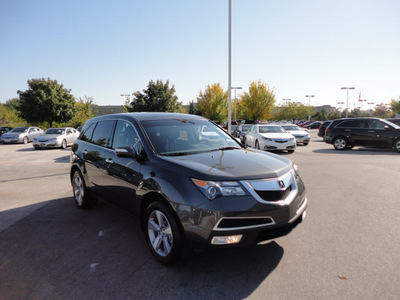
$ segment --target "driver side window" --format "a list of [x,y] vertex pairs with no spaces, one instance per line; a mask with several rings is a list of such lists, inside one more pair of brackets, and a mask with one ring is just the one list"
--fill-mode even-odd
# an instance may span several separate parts
[[119,120],[116,127],[112,147],[114,149],[121,147],[133,147],[137,153],[140,153],[141,149],[140,141],[137,133],[135,129],[132,124],[128,123],[129,122]]

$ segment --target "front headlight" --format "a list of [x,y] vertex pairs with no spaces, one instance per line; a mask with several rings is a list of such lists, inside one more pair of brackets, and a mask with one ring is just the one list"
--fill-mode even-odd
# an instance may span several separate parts
[[292,137],[288,140],[292,141],[295,140],[295,139],[296,138]]
[[296,178],[300,177],[299,169],[297,165],[296,164],[292,164],[292,165]]
[[50,139],[50,141],[55,142],[59,139],[57,138],[54,138]]
[[212,200],[218,197],[225,196],[241,196],[246,194],[242,187],[240,183],[235,181],[207,181],[192,179],[193,182],[206,197],[210,200]]
[[264,140],[268,141],[272,141],[272,139],[267,137],[263,137]]

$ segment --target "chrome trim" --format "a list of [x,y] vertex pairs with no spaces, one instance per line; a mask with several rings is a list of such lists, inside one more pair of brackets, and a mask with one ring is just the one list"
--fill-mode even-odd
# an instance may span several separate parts
[[[295,178],[294,169],[281,176],[273,178],[257,180],[253,180],[241,181],[242,184],[246,189],[255,199],[261,203],[264,203],[276,205],[287,205],[293,202],[296,197],[298,193],[298,187]],[[283,182],[285,187],[292,187],[291,191],[286,199],[277,201],[268,201],[264,200],[258,195],[256,191],[282,191],[286,189],[281,187],[280,182]]]
[[304,197],[302,205],[300,206],[296,212],[296,214],[293,218],[289,220],[289,223],[292,223],[294,221],[304,213],[302,212],[304,212],[307,205],[308,201],[307,197]]
[[[258,217],[224,217],[219,220],[215,226],[214,225],[213,231],[227,231],[238,230],[255,228],[262,227],[266,227],[271,226],[276,224],[272,217],[266,217],[260,216]],[[272,223],[255,225],[238,227],[222,228],[218,228],[219,225],[222,220],[224,220],[225,219],[269,219],[271,222]]]

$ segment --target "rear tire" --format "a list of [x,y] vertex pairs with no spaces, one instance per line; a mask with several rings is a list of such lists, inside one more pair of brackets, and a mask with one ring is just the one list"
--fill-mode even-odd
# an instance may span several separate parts
[[395,140],[395,141],[393,146],[395,151],[400,153],[400,139],[399,139]]
[[166,265],[173,265],[181,258],[184,248],[184,243],[183,236],[180,230],[177,222],[171,210],[167,205],[160,201],[155,201],[150,204],[146,210],[144,222],[146,239],[149,247],[154,257],[160,262]]
[[97,199],[90,195],[87,190],[83,177],[80,171],[75,171],[75,172],[72,178],[72,183],[74,198],[75,203],[79,208],[84,209],[90,208],[95,206],[97,202]]
[[61,144],[61,148],[64,149],[67,147],[67,142],[64,138]]
[[336,150],[341,150],[339,151],[345,150],[348,146],[348,142],[346,138],[342,137],[338,137],[333,140],[333,145]]

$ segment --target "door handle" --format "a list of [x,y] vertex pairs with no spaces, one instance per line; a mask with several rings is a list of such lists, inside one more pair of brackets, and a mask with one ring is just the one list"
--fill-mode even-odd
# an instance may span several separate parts
[[351,129],[346,129],[345,132],[351,132]]
[[109,159],[105,159],[105,162],[112,164],[113,162],[113,161],[110,157]]
[[370,133],[374,133],[376,131],[372,130],[367,131]]

